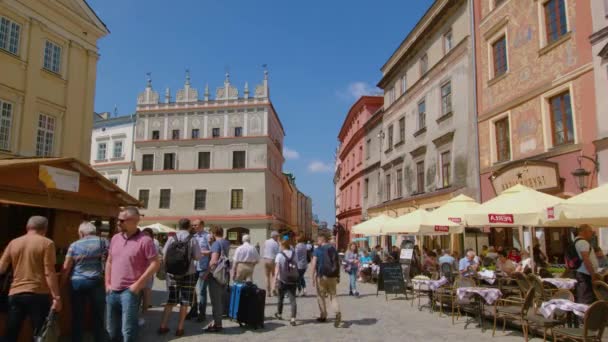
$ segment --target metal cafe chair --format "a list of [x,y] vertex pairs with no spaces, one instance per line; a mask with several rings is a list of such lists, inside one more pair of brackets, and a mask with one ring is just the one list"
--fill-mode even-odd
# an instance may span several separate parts
[[608,284],[602,281],[595,281],[592,283],[593,291],[598,301],[599,300],[608,301]]
[[461,309],[467,309],[471,311],[475,311],[475,301],[470,299],[466,299],[460,300],[457,295],[457,289],[463,287],[474,287],[477,285],[473,279],[466,277],[457,277],[454,283],[452,291],[452,322],[454,326],[454,318],[456,311],[458,315],[456,319],[459,319],[461,315]]
[[534,302],[535,290],[534,288],[530,288],[526,294],[523,303],[517,300],[509,299],[500,299],[496,302],[494,310],[494,323],[492,335],[494,337],[498,318],[503,320],[503,332],[505,331],[507,319],[512,320],[518,320],[521,324],[525,340],[528,341],[528,326],[527,319],[528,313]]
[[[569,317],[569,313],[565,312],[554,312],[553,317],[551,318],[546,318],[538,313],[530,314],[527,318],[528,326],[535,326],[539,327],[543,329],[543,341],[546,341],[547,337],[547,333],[549,329],[552,329],[557,326],[564,326],[568,321]],[[574,295],[569,290],[565,289],[558,289],[550,299],[564,299],[574,301]]]
[[557,339],[576,341],[581,341],[585,342],[590,341],[601,341],[608,318],[608,301],[597,301],[589,307],[585,314],[583,322],[583,328],[553,328],[552,330],[554,342],[559,340]]

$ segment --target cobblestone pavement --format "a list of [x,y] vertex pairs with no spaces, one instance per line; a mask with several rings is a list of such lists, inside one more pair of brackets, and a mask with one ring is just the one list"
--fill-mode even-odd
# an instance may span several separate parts
[[[474,322],[465,329],[466,318],[461,318],[453,327],[450,317],[438,317],[438,313],[431,314],[427,308],[420,311],[408,301],[392,296],[386,301],[384,295],[376,296],[375,286],[370,284],[359,284],[360,298],[348,297],[348,280],[344,273],[339,288],[339,299],[344,323],[341,328],[334,328],[333,322],[319,324],[313,320],[318,314],[318,307],[310,281],[310,275],[307,273],[308,297],[297,297],[298,309],[298,325],[294,327],[290,326],[288,321],[279,321],[273,318],[276,308],[277,297],[267,299],[265,328],[256,331],[238,327],[235,323],[225,320],[223,334],[208,334],[201,331],[203,324],[187,322],[185,328],[186,336],[178,339],[173,335],[177,324],[177,307],[170,320],[171,333],[160,339],[156,334],[162,309],[159,305],[167,299],[164,282],[156,281],[154,295],[154,307],[146,318],[146,323],[142,330],[141,340],[173,341],[288,341],[292,342],[319,341],[384,341],[395,338],[404,341],[490,341],[523,341],[520,331],[498,332],[492,340],[491,322],[486,320],[486,330],[483,334]],[[258,266],[254,277],[259,286],[264,287],[262,268]],[[284,308],[284,317],[288,317],[289,305]]]

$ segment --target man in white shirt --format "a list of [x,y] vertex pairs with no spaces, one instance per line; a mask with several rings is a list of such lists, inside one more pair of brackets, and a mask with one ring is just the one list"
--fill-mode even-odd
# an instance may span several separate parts
[[260,257],[255,247],[250,244],[250,235],[243,235],[242,240],[243,244],[237,248],[234,254],[233,261],[232,277],[236,283],[249,280],[252,281],[252,278],[255,266],[259,261]]
[[582,261],[580,266],[577,270],[576,275],[577,284],[576,291],[576,299],[577,303],[586,304],[592,304],[595,300],[595,296],[592,287],[592,275],[597,272],[598,266],[598,261],[594,251],[589,242],[593,235],[593,231],[591,227],[585,224],[580,226],[579,231],[574,243],[577,253]]
[[270,239],[269,239],[264,242],[263,259],[265,271],[266,283],[266,288],[268,296],[270,297],[275,294],[276,290],[275,285],[275,260],[276,256],[279,252],[279,245],[278,243],[279,235],[277,231],[272,231]]

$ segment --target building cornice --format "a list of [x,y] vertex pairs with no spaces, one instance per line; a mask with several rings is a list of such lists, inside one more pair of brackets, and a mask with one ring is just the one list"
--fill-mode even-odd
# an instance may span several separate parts
[[197,169],[179,170],[164,170],[142,171],[133,171],[132,174],[137,176],[158,175],[184,174],[201,174],[224,173],[253,173],[269,171],[270,172],[268,168],[244,168],[240,169]]
[[382,107],[384,100],[383,96],[369,96],[365,95],[367,96],[362,96],[351,106],[343,123],[340,131],[338,137],[339,141],[343,141],[347,133],[348,129],[354,120],[357,115],[362,111],[369,107],[377,105],[377,106]]
[[608,26],[607,26],[593,33],[589,38],[591,45],[593,45],[605,38],[608,37]]

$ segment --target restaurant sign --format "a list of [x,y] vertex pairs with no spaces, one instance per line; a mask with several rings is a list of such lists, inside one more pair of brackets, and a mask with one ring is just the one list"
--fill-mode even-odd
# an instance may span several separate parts
[[514,216],[511,214],[489,214],[488,217],[489,217],[489,221],[490,223],[503,224],[514,224]]
[[462,223],[462,218],[458,217],[449,217],[448,220],[455,223],[460,224]]
[[434,228],[435,232],[437,232],[448,233],[449,231],[449,227],[447,226],[435,226]]
[[44,165],[40,165],[39,170],[39,180],[44,184],[47,189],[55,189],[73,192],[79,192],[80,173],[73,171]]
[[558,191],[562,188],[559,173],[558,164],[546,161],[522,161],[510,164],[494,172],[490,177],[490,179],[496,195],[500,195],[504,191],[515,185],[520,184],[536,190],[545,192]]

